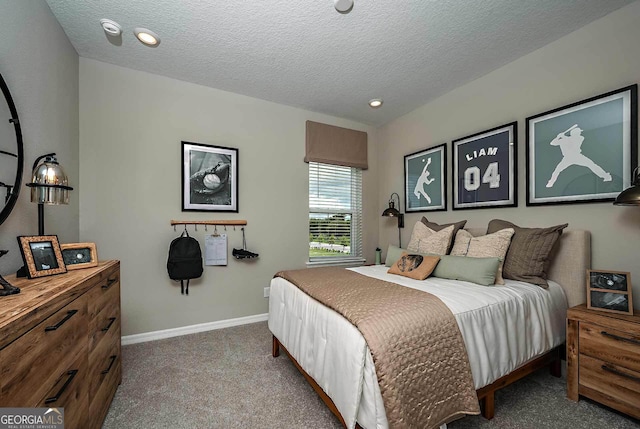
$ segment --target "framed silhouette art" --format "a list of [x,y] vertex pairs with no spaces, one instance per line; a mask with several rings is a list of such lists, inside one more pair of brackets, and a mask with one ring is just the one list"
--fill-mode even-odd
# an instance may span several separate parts
[[527,118],[526,122],[527,162],[527,205],[562,204],[613,201],[618,194],[631,185],[632,173],[637,165],[637,119],[637,84],[565,106]]
[[446,143],[404,156],[404,168],[405,208],[406,212],[446,211],[447,207],[446,202],[447,197],[446,192],[446,167],[447,163],[446,154]]

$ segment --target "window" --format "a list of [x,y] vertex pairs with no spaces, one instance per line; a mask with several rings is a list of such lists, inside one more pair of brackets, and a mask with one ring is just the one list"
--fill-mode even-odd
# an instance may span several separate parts
[[358,168],[346,167],[313,162],[309,162],[309,262],[348,262],[362,259],[362,170]]

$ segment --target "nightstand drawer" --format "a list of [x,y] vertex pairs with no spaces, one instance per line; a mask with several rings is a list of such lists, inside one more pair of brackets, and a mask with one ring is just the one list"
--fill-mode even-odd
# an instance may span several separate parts
[[579,393],[586,396],[612,406],[636,417],[640,417],[638,406],[640,403],[640,373],[632,370],[581,354],[579,358],[579,370],[580,376],[579,389]]
[[594,358],[630,369],[640,373],[640,337],[628,332],[622,332],[600,325],[583,322],[580,323],[579,342],[580,354],[590,356]]

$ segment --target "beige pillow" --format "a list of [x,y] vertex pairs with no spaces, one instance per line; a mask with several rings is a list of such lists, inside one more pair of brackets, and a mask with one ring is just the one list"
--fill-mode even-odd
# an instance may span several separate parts
[[425,225],[420,220],[415,224],[407,250],[411,252],[436,254],[438,255],[442,255],[446,254],[453,235],[454,226],[450,226],[439,231],[435,231]]
[[454,228],[452,234],[452,239],[449,245],[447,252],[448,253],[450,252],[453,245],[454,238],[459,230],[463,228],[468,220],[463,220],[458,222],[452,223],[443,224],[441,225],[434,222],[429,221],[424,215],[421,220],[427,227],[437,232],[449,226],[453,226]]
[[456,236],[454,244],[450,254],[454,256],[481,257],[498,257],[501,261],[496,276],[496,284],[504,284],[504,280],[502,276],[502,267],[514,232],[514,228],[506,228],[491,234],[477,237],[473,237],[470,233],[464,230],[459,230]]
[[415,254],[408,254],[407,252],[403,252],[402,257],[395,263],[391,267],[387,272],[391,274],[396,274],[419,280],[424,280],[433,272],[440,259],[440,256],[431,256]]

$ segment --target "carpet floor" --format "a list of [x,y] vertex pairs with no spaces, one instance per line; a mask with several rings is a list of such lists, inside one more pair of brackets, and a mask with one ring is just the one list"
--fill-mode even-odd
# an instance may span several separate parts
[[[342,427],[284,353],[278,358],[271,357],[271,337],[266,322],[258,323],[122,347],[123,380],[115,396],[103,426],[106,429],[255,428],[338,428]],[[566,379],[551,377],[547,370],[542,370],[496,393],[496,416],[490,422],[479,416],[466,417],[448,425],[450,429],[478,428],[513,429],[568,428],[573,429],[613,428],[617,429],[640,428],[640,422],[620,414],[585,399],[575,403],[565,398]]]

